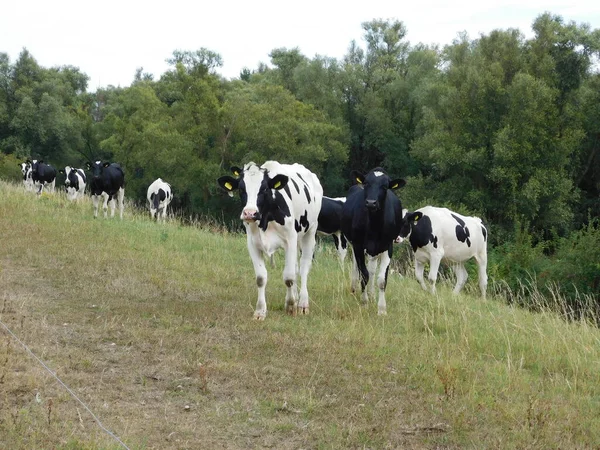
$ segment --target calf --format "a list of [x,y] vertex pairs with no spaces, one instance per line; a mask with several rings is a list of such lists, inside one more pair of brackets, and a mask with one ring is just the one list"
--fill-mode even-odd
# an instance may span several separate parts
[[486,297],[487,277],[486,271],[487,263],[487,231],[480,218],[463,216],[446,208],[428,206],[406,214],[406,219],[399,236],[408,239],[415,254],[415,274],[423,289],[427,290],[427,286],[423,278],[425,263],[429,262],[430,266],[428,277],[432,284],[431,290],[434,294],[439,265],[442,259],[454,262],[453,268],[457,278],[454,293],[458,294],[468,279],[468,274],[464,266],[464,262],[474,257],[478,265],[479,273],[479,285],[482,296]]
[[345,201],[345,197],[339,198],[332,198],[324,196],[323,195],[321,209],[318,218],[318,222],[317,233],[324,235],[329,235],[333,236],[334,242],[342,268],[347,251],[347,240],[341,231],[342,208]]
[[149,187],[147,193],[147,199],[149,204],[150,214],[153,219],[156,215],[157,222],[162,217],[163,221],[165,221],[167,212],[167,208],[172,199],[172,193],[171,186],[160,178],[157,178]]
[[[23,175],[23,179],[24,189],[27,191],[33,191],[34,187],[32,177],[32,162],[28,160],[26,162],[18,164]],[[37,162],[37,160],[34,160],[33,163]]]
[[392,191],[405,185],[405,181],[401,179],[391,179],[382,168],[375,168],[365,175],[357,171],[352,171],[352,177],[363,189],[354,186],[348,193],[342,212],[342,231],[353,247],[356,268],[355,272],[360,272],[361,278],[362,300],[365,305],[368,301],[368,294],[366,287],[369,281],[369,271],[365,262],[365,252],[369,260],[369,265],[373,272],[379,262],[379,272],[377,280],[377,285],[379,289],[378,308],[378,315],[384,315],[387,311],[385,295],[389,265],[393,251],[393,243],[403,225],[401,200]]
[[45,186],[47,186],[49,192],[54,192],[56,176],[56,169],[50,165],[45,163],[42,161],[37,161],[32,162],[28,160],[31,165],[31,175],[34,187],[38,187],[38,192],[36,193],[40,196]]
[[[242,204],[241,219],[246,230],[248,251],[253,262],[258,290],[258,297],[254,317],[261,321],[266,317],[267,309],[265,294],[267,282],[267,272],[264,256],[269,257],[280,247],[285,250],[285,266],[283,270],[283,277],[287,290],[285,303],[287,313],[295,315],[299,307],[301,314],[309,314],[309,299],[307,287],[307,279],[311,267],[315,244],[319,213],[321,209],[323,191],[317,176],[300,164],[281,164],[275,161],[267,161],[260,167],[252,162],[245,165],[243,169],[231,168],[236,178],[224,176],[217,180],[222,189],[232,195],[236,189],[239,193]],[[301,250],[299,273],[301,280],[299,302],[297,302],[297,293],[298,249]]]
[[90,191],[92,198],[94,209],[94,218],[97,218],[99,198],[102,196],[104,199],[103,205],[104,217],[107,218],[108,201],[111,203],[111,218],[114,217],[115,209],[115,196],[119,204],[120,216],[122,220],[124,207],[124,173],[119,164],[106,162],[97,161],[93,163],[87,163],[87,167],[92,173],[90,184]]
[[72,201],[81,199],[84,195],[86,184],[86,177],[85,172],[81,169],[77,168],[73,168],[69,166],[65,166],[64,170],[59,170],[59,173],[65,174],[65,189],[67,194],[67,198]]

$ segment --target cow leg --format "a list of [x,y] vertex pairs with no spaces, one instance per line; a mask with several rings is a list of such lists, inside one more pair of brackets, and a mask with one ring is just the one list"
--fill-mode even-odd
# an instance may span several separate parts
[[115,216],[114,215],[114,204],[112,196],[107,195],[109,194],[103,193],[102,195],[104,199],[103,203],[103,207],[104,217],[106,220],[108,213],[108,203],[110,202],[113,211],[111,217]]
[[354,252],[352,252],[352,262],[351,283],[351,293],[355,293],[357,289],[357,287],[359,280],[359,271]]
[[55,180],[56,182],[55,178],[49,185],[50,186],[49,188],[49,192],[54,193],[55,189]]
[[92,200],[94,211],[94,218],[97,218],[99,202],[99,196],[94,194],[92,194]]
[[252,260],[255,272],[257,288],[258,288],[258,296],[254,315],[254,319],[259,320],[264,320],[267,314],[266,295],[265,296],[266,291],[267,279],[268,279],[266,266],[264,260],[263,253],[257,249],[249,233],[247,234],[247,245],[250,256]]
[[453,293],[457,294],[461,291],[464,286],[466,282],[468,277],[468,273],[463,263],[456,263],[453,267],[454,272],[456,276],[457,280]]
[[117,194],[118,204],[119,202],[120,217],[121,221],[123,219],[124,205],[124,188],[122,187],[118,190]]
[[374,298],[375,296],[376,273],[379,260],[379,255],[374,257],[367,254],[367,268],[369,275],[369,280],[370,282],[368,288],[368,294]]
[[310,233],[304,235],[301,239],[300,275],[301,285],[299,299],[299,313],[305,315],[309,314],[309,298],[307,286],[308,275],[310,271],[312,263],[316,241],[315,233]]
[[291,238],[286,240],[285,255],[285,265],[283,271],[283,279],[287,289],[285,301],[286,311],[289,314],[295,316],[297,313],[297,296],[296,277],[298,260],[297,262],[298,247],[297,236],[295,239]]
[[479,277],[479,284],[481,292],[483,298],[486,298],[486,291],[488,279],[486,270],[487,268],[487,253],[483,253],[476,256],[476,260],[478,265]]
[[428,289],[427,285],[424,280],[424,274],[425,262],[422,261],[416,257],[414,262],[415,266],[415,276],[416,278],[419,282],[424,291],[428,291]]
[[379,267],[379,272],[377,278],[377,284],[379,289],[378,304],[378,315],[387,315],[387,309],[385,296],[385,292],[387,281],[389,266],[391,258],[390,257],[389,252],[386,251],[379,255],[380,266]]
[[41,195],[43,191],[44,185],[44,184],[40,182],[39,184],[39,188],[37,194],[37,195]]
[[338,253],[340,261],[342,268],[344,268],[344,264],[347,251],[347,244],[348,244],[347,240],[343,234],[343,233],[339,232],[340,246],[339,250],[338,248]]
[[438,273],[439,267],[441,260],[442,256],[437,254],[433,253],[430,258],[430,267],[428,277],[432,284],[431,288],[431,292],[436,295],[436,284]]
[[369,279],[369,273],[365,261],[365,253],[363,247],[354,246],[354,255],[356,262],[357,269],[361,275],[361,284],[362,300],[363,304],[368,304],[368,299],[367,286]]

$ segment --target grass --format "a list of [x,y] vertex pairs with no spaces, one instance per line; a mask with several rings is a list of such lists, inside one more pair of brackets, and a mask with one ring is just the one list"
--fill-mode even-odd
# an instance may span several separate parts
[[[378,317],[375,301],[365,307],[349,292],[348,263],[343,274],[331,245],[320,246],[310,275],[311,315],[293,318],[284,313],[283,257],[277,254],[275,270],[270,268],[267,292],[268,315],[264,323],[252,320],[256,296],[255,278],[243,236],[228,233],[213,225],[183,226],[174,221],[164,225],[151,222],[146,215],[126,208],[125,221],[93,219],[91,202],[72,204],[60,195],[33,196],[14,185],[0,182],[0,320],[25,342],[130,449],[263,448],[292,449],[391,448],[596,448],[600,447],[600,330],[583,321],[567,322],[551,311],[531,312],[508,304],[501,298],[480,299],[473,279],[466,295],[452,296],[450,284],[439,283],[437,297],[423,292],[412,276],[391,275],[387,290],[388,316]],[[103,431],[79,403],[0,327],[0,448],[117,449],[120,445]]]

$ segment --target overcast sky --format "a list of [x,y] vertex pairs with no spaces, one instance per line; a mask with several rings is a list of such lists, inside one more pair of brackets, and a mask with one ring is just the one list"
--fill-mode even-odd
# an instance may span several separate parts
[[452,42],[459,32],[466,31],[472,40],[495,29],[518,28],[528,37],[532,37],[531,26],[535,18],[546,11],[560,16],[567,22],[588,23],[593,29],[600,28],[600,0],[456,0],[452,2],[445,0],[369,0],[358,2],[354,0],[307,0],[295,2],[280,0],[242,1],[238,0],[172,1],[106,0],[94,3],[83,0],[21,0],[4,2],[0,10],[0,52],[6,52],[13,63],[25,46],[42,67],[69,65],[78,67],[90,77],[89,91],[109,85],[129,86],[138,66],[158,78],[168,69],[165,59],[171,56],[173,50],[196,50],[203,47],[220,54],[225,65],[218,71],[227,78],[238,77],[242,68],[256,69],[259,62],[270,63],[270,50],[282,47],[290,49],[296,47],[309,58],[319,55],[342,58],[353,38],[363,47],[361,23],[376,19],[400,19],[407,27],[407,39],[413,45],[419,42],[444,45]]

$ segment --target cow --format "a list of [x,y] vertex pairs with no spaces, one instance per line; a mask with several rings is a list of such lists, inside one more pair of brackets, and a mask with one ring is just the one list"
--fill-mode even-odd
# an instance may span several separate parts
[[25,191],[33,191],[34,187],[32,177],[32,163],[38,162],[35,160],[31,161],[27,160],[28,161],[19,164],[19,166],[23,175],[23,182]]
[[101,195],[104,199],[103,206],[104,217],[107,218],[108,203],[111,202],[111,218],[114,217],[115,209],[115,197],[119,204],[120,214],[120,218],[123,219],[124,201],[124,173],[119,164],[107,162],[96,161],[92,163],[87,162],[87,169],[93,173],[90,182],[90,189],[94,210],[94,218],[96,218],[98,213],[98,205]]
[[488,233],[480,218],[464,216],[445,208],[427,206],[412,212],[408,212],[405,217],[405,222],[400,233],[401,238],[408,239],[413,250],[415,259],[415,275],[424,290],[429,290],[424,280],[424,271],[425,263],[429,262],[430,267],[428,277],[432,284],[431,291],[436,292],[435,286],[440,262],[446,260],[454,263],[453,268],[457,281],[453,292],[458,295],[469,277],[463,263],[473,257],[477,261],[479,273],[479,285],[482,297],[486,297],[487,277],[487,245]]
[[340,263],[343,266],[347,251],[347,240],[341,231],[342,208],[345,201],[345,197],[337,198],[331,198],[323,195],[321,209],[318,218],[318,222],[317,233],[322,235],[333,236],[334,242],[338,255]]
[[77,201],[83,198],[85,190],[86,184],[86,176],[84,170],[79,168],[74,168],[69,166],[65,166],[64,170],[60,169],[58,173],[65,174],[65,189],[67,194],[67,198],[72,201]]
[[[236,189],[239,193],[242,205],[241,219],[246,230],[248,251],[253,262],[258,290],[258,298],[254,314],[255,319],[264,320],[267,313],[267,307],[265,295],[267,280],[265,257],[270,257],[279,247],[285,250],[285,265],[283,271],[283,279],[287,289],[285,303],[287,313],[295,316],[298,311],[302,314],[309,314],[309,299],[307,287],[307,280],[313,258],[319,213],[321,209],[323,191],[319,180],[316,175],[300,164],[281,164],[275,161],[268,161],[260,166],[252,162],[245,164],[242,170],[233,166],[232,171],[236,177],[224,176],[217,179],[218,185],[232,196]],[[297,294],[298,248],[301,252],[299,268],[301,283],[298,302]]]
[[171,186],[160,178],[157,178],[149,187],[147,191],[147,199],[149,204],[150,214],[153,219],[156,215],[157,222],[162,217],[163,221],[166,221],[167,208],[172,199],[172,193]]
[[356,267],[354,273],[359,272],[361,279],[362,301],[365,305],[368,301],[368,293],[366,287],[369,281],[369,270],[365,262],[365,254],[369,260],[369,268],[374,272],[379,262],[379,271],[377,279],[377,285],[379,289],[378,304],[378,315],[385,315],[387,311],[385,295],[389,265],[393,252],[393,242],[400,232],[403,223],[401,201],[393,191],[405,185],[405,179],[391,179],[382,168],[378,167],[365,174],[354,170],[350,173],[354,181],[363,187],[353,186],[348,193],[342,211],[342,232],[352,245]]
[[50,165],[45,163],[41,161],[34,160],[33,162],[28,160],[26,161],[31,164],[31,175],[33,186],[38,188],[37,194],[40,196],[45,186],[47,186],[49,192],[54,192],[55,187],[56,175],[56,169]]

